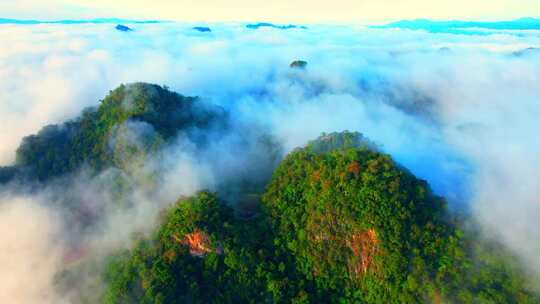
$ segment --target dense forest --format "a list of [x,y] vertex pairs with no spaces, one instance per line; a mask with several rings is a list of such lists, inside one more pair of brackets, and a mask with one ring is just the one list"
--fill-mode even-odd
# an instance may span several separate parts
[[[540,303],[540,298],[530,290],[530,281],[520,263],[501,244],[482,238],[470,219],[455,215],[448,210],[445,199],[434,194],[426,181],[417,178],[360,133],[346,132],[325,134],[284,156],[279,145],[271,135],[254,126],[252,132],[244,132],[233,143],[240,145],[236,156],[248,165],[211,189],[200,191],[192,197],[182,197],[160,213],[158,226],[151,233],[138,235],[129,249],[120,250],[108,256],[98,272],[105,285],[98,297],[102,303],[448,303]],[[24,138],[13,166],[0,168],[0,183],[16,183],[43,186],[84,169],[92,177],[112,168],[117,172],[110,186],[116,188],[118,201],[123,201],[138,183],[126,182],[135,178],[154,185],[160,184],[159,166],[147,171],[140,169],[179,137],[190,140],[195,155],[202,155],[211,144],[238,131],[227,111],[193,97],[186,97],[156,85],[139,83],[120,86],[103,99],[98,107],[84,110],[80,117],[59,125],[46,126],[37,134]],[[72,210],[69,215],[78,220],[86,214],[78,211],[79,200],[70,197],[64,203]],[[58,276],[59,287],[77,275],[79,265],[68,269]],[[90,302],[82,292],[81,302]]]
[[[62,124],[45,126],[37,135],[25,137],[17,151],[15,167],[28,172],[29,176],[43,180],[74,171],[84,164],[96,171],[111,166],[125,168],[125,163],[144,156],[142,153],[152,153],[160,145],[168,141],[182,131],[196,144],[204,144],[203,133],[192,132],[199,129],[226,128],[225,114],[223,110],[205,103],[197,102],[197,98],[183,96],[156,85],[141,83],[122,85],[113,91],[101,102],[99,107],[85,109],[80,117]],[[142,130],[140,139],[135,142],[126,131],[126,123]],[[7,167],[2,174],[8,175]]]
[[537,303],[539,299],[526,289],[524,274],[508,253],[490,250],[499,246],[476,239],[455,226],[442,198],[433,195],[427,184],[393,162],[389,156],[376,151],[357,133],[335,133],[325,135],[288,155],[276,171],[262,198],[262,212],[250,219],[237,218],[215,194],[202,192],[195,197],[178,201],[163,217],[161,226],[151,239],[140,240],[134,249],[112,258],[107,269],[107,279],[110,283],[105,299],[107,303],[123,303],[131,301],[143,303],[416,303]]

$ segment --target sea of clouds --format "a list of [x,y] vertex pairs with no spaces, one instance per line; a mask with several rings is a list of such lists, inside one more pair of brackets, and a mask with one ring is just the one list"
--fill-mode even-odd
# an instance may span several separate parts
[[[540,210],[540,49],[540,31],[492,31],[487,35],[457,35],[416,30],[378,29],[361,26],[335,26],[311,25],[306,29],[248,29],[242,24],[209,24],[213,32],[201,33],[192,29],[195,24],[160,23],[131,25],[133,32],[116,31],[113,24],[82,24],[0,25],[0,103],[0,165],[9,165],[14,161],[16,148],[24,136],[35,133],[45,125],[76,117],[84,107],[96,105],[111,90],[123,83],[142,81],[164,85],[184,95],[199,96],[230,111],[238,124],[254,122],[269,130],[288,152],[325,132],[349,130],[361,132],[420,178],[428,180],[436,193],[447,197],[451,209],[472,212],[488,235],[506,243],[536,275],[540,273],[540,231],[537,224]],[[64,242],[61,213],[45,203],[54,189],[49,189],[38,195],[15,195],[8,188],[0,196],[0,260],[12,266],[0,270],[0,303],[59,303],[51,288],[55,271],[62,259],[58,257]],[[167,166],[164,201],[190,194],[215,182],[217,177],[208,165],[192,159],[179,145],[164,156]],[[153,224],[145,217],[156,215],[164,205],[144,205],[133,213],[118,213],[106,219],[103,230],[88,238],[100,248],[127,241],[128,232],[117,231],[127,223],[135,223],[138,229]],[[297,59],[307,60],[306,70],[291,69],[288,64]],[[88,200],[105,198],[91,195],[86,182],[79,192],[89,191]],[[144,201],[155,199],[153,195],[134,193]],[[35,283],[30,291],[26,287],[30,279]],[[234,162],[232,153],[222,161]],[[221,145],[212,148],[217,156]]]

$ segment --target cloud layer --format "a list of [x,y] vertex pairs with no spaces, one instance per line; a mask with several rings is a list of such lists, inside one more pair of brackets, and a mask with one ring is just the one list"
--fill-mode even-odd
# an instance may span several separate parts
[[59,268],[61,262],[58,239],[62,227],[58,218],[38,202],[28,198],[12,198],[8,201],[2,196],[0,207],[0,227],[3,231],[0,244],[0,261],[3,267],[0,277],[0,303],[15,303],[28,304],[43,303],[47,304],[60,303],[53,287],[54,275]]
[[[210,24],[212,33],[202,33],[192,30],[193,24],[133,24],[134,32],[117,32],[111,24],[0,26],[0,40],[11,46],[0,50],[0,162],[6,166],[13,161],[16,148],[23,136],[34,133],[46,124],[59,122],[76,116],[82,108],[92,105],[121,83],[143,81],[165,85],[185,95],[196,95],[231,111],[237,130],[251,122],[269,131],[289,151],[326,132],[349,130],[363,133],[415,174],[429,181],[436,192],[447,197],[452,208],[472,210],[488,233],[510,245],[536,273],[540,273],[540,247],[540,234],[536,222],[540,215],[540,143],[538,139],[540,107],[540,51],[540,33],[536,31],[496,31],[486,35],[457,35],[393,29],[373,29],[351,26],[311,26],[307,29],[247,29],[241,24]],[[132,200],[140,203],[131,213],[113,212],[104,221],[102,230],[84,236],[101,248],[129,241],[130,234],[152,224],[147,217],[155,217],[160,209],[180,195],[188,195],[201,188],[215,186],[223,176],[242,169],[243,164],[235,164],[235,146],[242,137],[242,133],[220,139],[200,157],[190,154],[189,143],[180,140],[148,166],[167,168],[159,197],[154,193],[135,193]],[[44,265],[43,285],[35,294],[46,292],[51,280],[47,268],[56,269],[55,250],[48,241],[62,228],[55,225],[49,210],[43,210],[37,202],[47,200],[56,189],[48,189],[34,197],[4,196],[0,199],[0,221],[8,231],[24,219],[31,222],[15,239],[3,234],[1,244],[11,244],[12,252],[28,253],[31,246],[36,245],[28,261],[41,258],[41,252],[51,251]],[[289,69],[288,64],[298,58],[309,62],[306,70]],[[111,199],[105,196],[92,196],[90,191],[87,199],[97,205]],[[23,279],[28,274],[25,261],[15,263]],[[72,188],[83,194],[97,180]],[[14,296],[19,282],[13,282],[6,294]],[[117,228],[129,222],[134,224],[127,232]],[[257,146],[250,146],[247,152],[256,154]],[[0,278],[2,283],[10,274],[2,272]],[[160,201],[157,206],[147,202]]]

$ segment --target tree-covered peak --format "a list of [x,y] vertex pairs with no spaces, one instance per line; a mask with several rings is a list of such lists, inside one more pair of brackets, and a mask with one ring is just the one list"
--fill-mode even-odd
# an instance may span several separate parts
[[[290,153],[276,170],[262,201],[274,229],[276,246],[292,255],[299,270],[321,290],[325,290],[327,302],[366,303],[397,303],[442,302],[457,303],[534,301],[525,290],[523,273],[508,265],[505,255],[475,255],[474,237],[466,237],[451,221],[445,200],[433,194],[428,184],[397,164],[390,156],[379,151],[359,133],[343,132],[323,135],[306,146]],[[505,268],[509,273],[500,276],[484,277],[482,271],[494,267]],[[508,280],[511,275],[516,283],[512,288],[500,290],[499,286]],[[490,294],[478,293],[478,288],[486,289]]]
[[[343,132],[322,136],[305,147],[291,152],[277,169],[262,199],[262,210],[248,218],[237,217],[215,194],[204,191],[193,197],[180,199],[164,214],[153,239],[141,241],[130,251],[113,258],[108,266],[106,303],[397,303],[537,303],[539,299],[526,289],[524,273],[501,245],[482,242],[473,234],[459,230],[449,219],[444,200],[431,193],[428,184],[397,165],[391,157],[364,145],[368,141],[357,133]],[[324,149],[313,149],[312,144],[324,144]]]
[[189,235],[204,235],[204,239],[223,239],[226,233],[227,227],[233,225],[233,215],[232,210],[219,200],[216,194],[207,191],[203,191],[192,197],[182,198],[177,201],[173,208],[172,208],[165,213],[163,221],[164,224],[158,232],[160,238],[171,239],[182,243],[187,240]]
[[[370,148],[371,143],[359,133],[343,132],[323,135],[303,148],[289,154],[276,171],[263,200],[278,233],[277,243],[292,254],[306,276],[318,282],[322,288],[337,291],[344,288],[351,291],[350,300],[400,299],[405,302],[416,301],[423,291],[417,290],[413,293],[404,292],[407,280],[414,280],[421,286],[435,277],[438,262],[444,255],[449,229],[442,216],[445,209],[445,202],[432,194],[427,184],[401,168],[388,156]],[[421,272],[423,277],[416,277],[415,272]]]
[[37,134],[24,137],[16,153],[16,167],[25,169],[29,176],[34,176],[42,180],[72,172],[84,165],[98,171],[109,166],[124,167],[123,164],[130,163],[134,157],[140,160],[140,156],[157,151],[164,143],[181,132],[196,144],[205,144],[206,138],[199,130],[225,129],[227,125],[227,115],[222,108],[206,103],[195,97],[187,97],[171,91],[166,87],[145,83],[134,83],[120,86],[109,93],[98,106],[85,109],[80,116],[61,124],[45,126]]
[[308,142],[306,149],[314,153],[327,153],[333,151],[345,151],[349,149],[375,149],[375,145],[360,133],[356,132],[342,131],[344,132],[333,132],[328,134],[324,133],[316,139]]
[[139,82],[120,86],[109,93],[107,97],[101,101],[98,110],[99,116],[103,116],[104,120],[110,119],[110,123],[117,124],[121,123],[128,119],[144,121],[150,124],[159,133],[166,138],[176,134],[175,133],[179,130],[186,127],[207,127],[213,119],[225,114],[223,110],[200,101],[197,97],[188,97],[169,90],[168,88],[153,84]]

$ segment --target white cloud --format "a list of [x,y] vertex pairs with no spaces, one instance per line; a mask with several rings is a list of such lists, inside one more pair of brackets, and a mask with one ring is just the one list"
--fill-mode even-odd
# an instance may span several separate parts
[[[192,24],[168,24],[133,25],[135,32],[123,33],[114,30],[114,25],[80,25],[0,26],[0,40],[12,47],[0,49],[0,163],[7,164],[13,160],[15,150],[22,136],[36,132],[44,125],[76,116],[83,107],[95,104],[120,83],[143,81],[166,85],[185,95],[197,95],[230,109],[239,122],[256,122],[267,127],[289,150],[325,132],[348,130],[362,132],[417,175],[428,180],[437,192],[448,197],[455,207],[468,204],[490,233],[504,240],[540,273],[540,249],[530,245],[540,243],[540,231],[536,227],[540,203],[537,192],[540,187],[540,144],[538,140],[540,105],[540,55],[533,53],[517,57],[511,54],[517,49],[540,46],[540,36],[535,31],[517,35],[505,32],[495,35],[479,36],[431,34],[422,31],[378,30],[350,26],[313,26],[306,30],[248,30],[239,24],[210,24],[213,33],[203,34],[191,30]],[[173,151],[168,157],[163,202],[218,182],[211,166],[194,160],[192,155]],[[306,72],[289,70],[288,64],[295,59],[306,59],[309,63]],[[151,208],[136,210],[136,223],[145,223],[145,215],[158,213]],[[103,236],[104,239],[128,238],[129,231],[118,231],[118,235]],[[113,218],[112,222],[125,223],[128,219]]]
[[62,228],[59,219],[40,203],[28,198],[20,198],[0,197],[0,228],[2,232],[0,239],[0,262],[3,266],[0,272],[0,303],[12,303],[29,304],[42,303],[46,304],[61,303],[53,287],[55,275],[61,264],[61,253],[57,238]]

